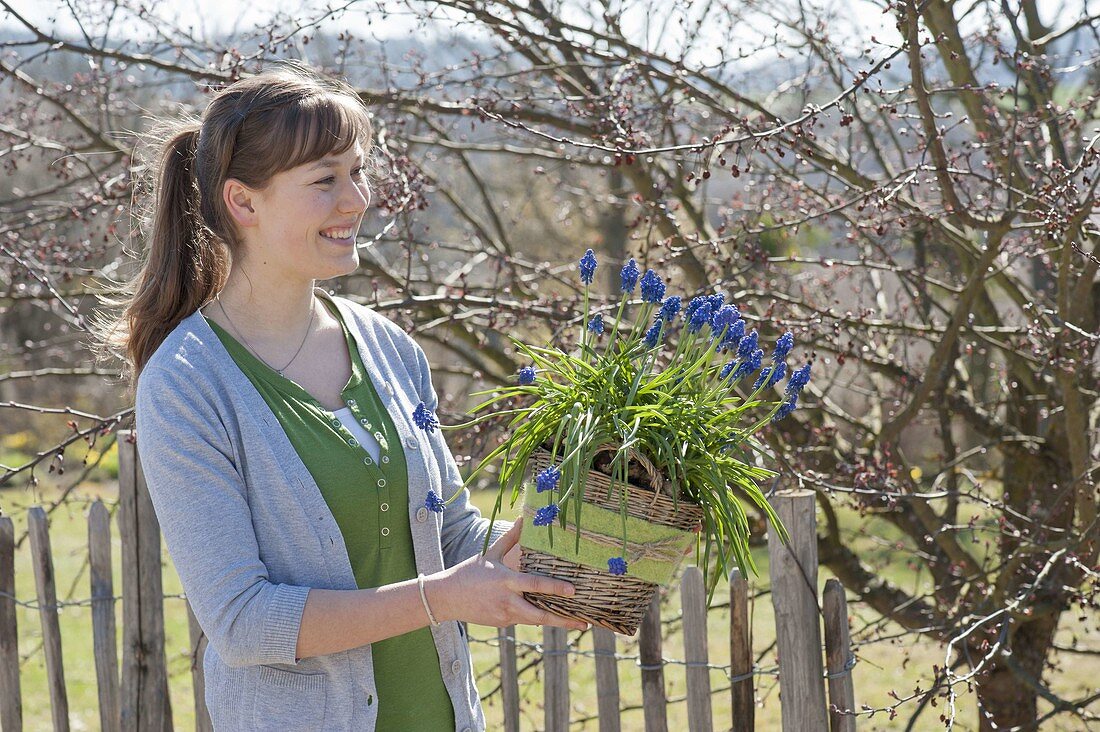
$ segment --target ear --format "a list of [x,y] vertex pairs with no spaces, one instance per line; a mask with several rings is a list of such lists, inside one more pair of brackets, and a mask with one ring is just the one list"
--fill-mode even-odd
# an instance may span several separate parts
[[236,224],[242,227],[250,227],[255,225],[258,219],[254,204],[255,192],[236,179],[231,178],[226,180],[222,190],[223,201],[230,215]]

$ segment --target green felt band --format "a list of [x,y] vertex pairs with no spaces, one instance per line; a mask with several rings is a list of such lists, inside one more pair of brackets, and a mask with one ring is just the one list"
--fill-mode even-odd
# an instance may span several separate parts
[[697,533],[652,523],[630,516],[626,517],[626,551],[623,542],[623,519],[620,514],[589,503],[581,503],[579,551],[572,504],[564,507],[560,515],[565,517],[566,525],[564,531],[556,520],[552,526],[533,526],[534,512],[546,503],[531,504],[530,500],[539,501],[541,497],[528,491],[524,495],[524,524],[519,542],[521,546],[606,572],[609,558],[622,556],[627,562],[627,576],[666,586],[672,579],[687,549],[695,543]]

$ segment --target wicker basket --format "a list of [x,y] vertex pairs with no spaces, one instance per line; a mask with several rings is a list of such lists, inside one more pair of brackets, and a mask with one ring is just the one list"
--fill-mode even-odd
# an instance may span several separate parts
[[[606,571],[585,566],[545,553],[521,547],[521,571],[567,580],[575,586],[575,594],[569,598],[535,593],[525,593],[525,598],[534,605],[560,615],[582,620],[630,636],[636,632],[659,585],[628,576],[613,575]],[[630,459],[642,466],[650,480],[650,487],[632,484],[627,496],[627,515],[654,523],[686,530],[694,530],[702,524],[703,512],[698,505],[682,499],[675,501],[667,495],[665,482],[647,458],[634,452]],[[584,493],[584,501],[616,512],[620,510],[622,486],[612,487],[610,476],[590,470]],[[553,464],[550,453],[540,450],[531,455],[531,464],[537,472]],[[596,452],[616,450],[615,446],[605,446]]]

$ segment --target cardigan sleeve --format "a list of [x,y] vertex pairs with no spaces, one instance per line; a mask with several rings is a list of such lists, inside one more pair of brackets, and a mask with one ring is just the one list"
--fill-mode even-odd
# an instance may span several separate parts
[[[513,525],[511,521],[494,521],[490,526],[490,520],[482,517],[478,508],[469,501],[470,496],[453,456],[440,429],[435,429],[428,435],[436,460],[442,471],[441,480],[444,500],[460,491],[459,496],[444,506],[441,540],[444,565],[449,568],[482,551],[488,533],[490,546]],[[429,364],[423,351],[414,340],[406,335],[415,352],[419,376],[418,395],[428,409],[434,413],[438,406],[438,398],[432,383]]]
[[247,487],[233,460],[229,437],[220,417],[187,371],[191,365],[177,361],[178,368],[147,366],[139,377],[136,398],[136,428],[139,459],[166,545],[199,624],[220,656],[232,667],[276,663],[294,664],[299,629],[309,587],[272,583],[260,556],[247,499]]

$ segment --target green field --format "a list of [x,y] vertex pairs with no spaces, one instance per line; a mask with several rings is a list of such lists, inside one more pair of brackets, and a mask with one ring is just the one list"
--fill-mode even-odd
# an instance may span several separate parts
[[[944,663],[944,649],[908,635],[889,641],[900,629],[888,623],[876,626],[877,615],[858,603],[849,604],[858,663],[854,671],[857,704],[885,707],[893,703],[892,690],[903,696],[930,685],[932,665]],[[110,483],[82,486],[51,514],[50,531],[59,599],[82,600],[90,595],[87,567],[87,510],[91,501],[101,497],[114,513],[117,489]],[[60,618],[72,730],[99,729],[92,649],[91,614],[87,605],[63,607]],[[50,712],[38,612],[22,606],[18,612],[25,729],[50,730]],[[896,562],[886,570],[892,580],[909,591],[921,586],[928,578],[905,564],[904,544],[883,520],[842,513],[844,528],[868,563]],[[167,653],[175,728],[193,729],[193,708],[186,612],[183,599],[171,598],[165,600]],[[569,674],[574,729],[597,730],[594,666],[590,656],[574,656]],[[496,629],[472,625],[470,631],[479,687],[484,694],[498,686]],[[27,506],[52,504],[60,493],[43,482],[35,492],[19,487],[0,490],[0,508],[15,521],[17,538],[25,532]],[[763,669],[775,668],[773,613],[767,594],[752,603],[753,647]],[[1064,662],[1055,680],[1056,689],[1070,699],[1084,696],[1089,682],[1100,676],[1100,658],[1074,656],[1070,672]],[[639,671],[635,660],[623,659],[619,665],[624,730],[642,729]],[[523,729],[542,729],[542,676],[532,667],[521,678]],[[762,676],[757,686],[757,729],[779,729],[778,685],[774,676]],[[724,607],[714,607],[709,614],[711,664],[728,664],[728,613]],[[16,592],[22,602],[35,599],[28,539],[16,552]],[[900,707],[898,719],[891,722],[884,712],[858,721],[861,730],[900,730],[916,706],[913,701]],[[973,696],[958,688],[956,730],[976,729]],[[674,663],[665,668],[669,700],[682,699],[685,691],[684,667]],[[521,627],[518,632],[521,671],[534,652],[523,643],[541,643],[540,628]],[[713,698],[715,729],[731,728],[728,692],[718,692]],[[678,621],[667,626],[664,655],[672,660],[684,658]],[[752,592],[767,592],[767,552],[762,546],[753,553],[762,575],[752,581]],[[923,712],[915,730],[944,729],[938,720],[945,707],[942,703]],[[682,700],[669,705],[670,729],[687,729],[686,707]],[[500,728],[500,698],[496,694],[484,702],[490,730]],[[182,591],[166,553],[164,579],[165,593],[172,596]],[[583,652],[592,650],[590,634],[570,633],[570,643]],[[678,616],[679,596],[674,587],[666,601],[664,618]],[[636,655],[635,639],[620,637],[617,651],[624,656]],[[1063,717],[1043,729],[1082,730],[1086,728]],[[113,535],[116,596],[119,592],[119,536]],[[717,690],[729,686],[724,672],[713,670],[711,687]],[[475,502],[487,513],[494,496],[485,493],[475,495]],[[715,595],[716,606],[728,600],[728,589],[721,585]],[[1090,648],[1100,646],[1100,638],[1076,639]],[[1071,644],[1069,628],[1063,628],[1059,643]],[[821,586],[830,575],[822,570]],[[119,633],[122,616],[118,606]]]

